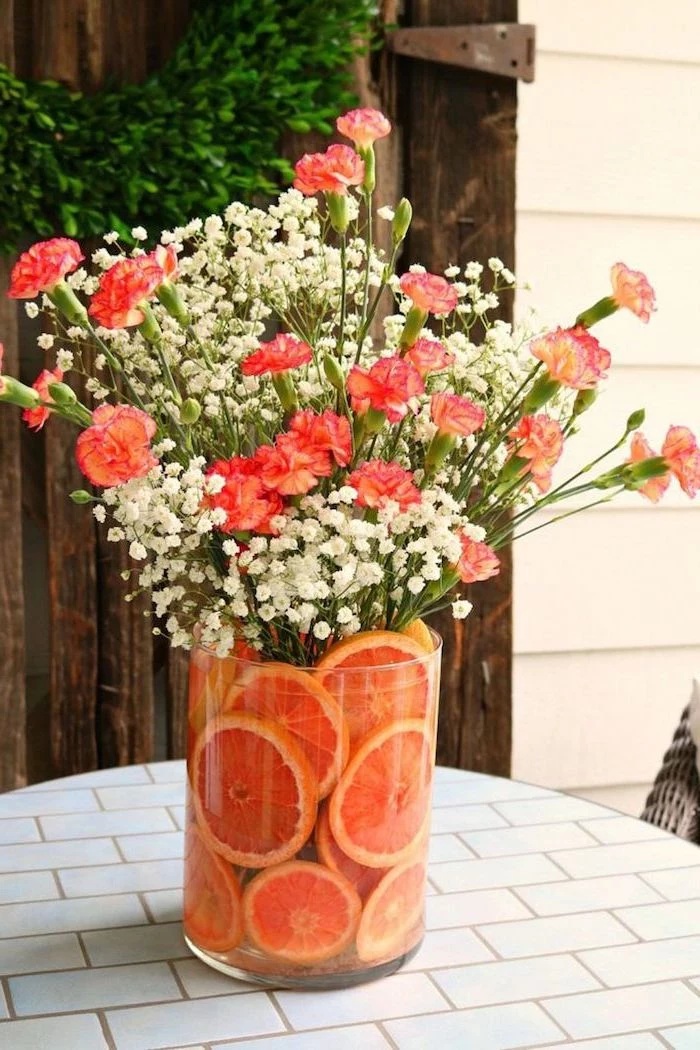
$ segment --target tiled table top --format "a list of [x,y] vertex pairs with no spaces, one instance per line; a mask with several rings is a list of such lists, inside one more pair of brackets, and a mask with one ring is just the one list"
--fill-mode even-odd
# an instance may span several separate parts
[[93,773],[32,787],[0,798],[0,1050],[388,1050],[505,1050],[546,1047],[585,1050],[700,1050],[700,850],[650,826],[585,801],[517,782],[441,769],[436,782],[426,940],[420,952],[401,973],[371,985],[335,992],[265,992],[217,974],[189,955],[180,933],[184,764],[172,762]]

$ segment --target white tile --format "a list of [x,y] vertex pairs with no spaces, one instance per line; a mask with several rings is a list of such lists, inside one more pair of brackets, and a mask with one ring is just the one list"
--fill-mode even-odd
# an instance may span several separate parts
[[690,936],[670,940],[580,952],[580,959],[607,985],[613,987],[670,979],[691,977],[700,973],[700,936]]
[[96,790],[103,807],[108,810],[118,809],[178,805],[184,803],[185,783],[184,778],[180,782],[165,784],[150,784],[141,786],[123,787],[107,787]]
[[276,992],[275,996],[287,1018],[295,1030],[319,1028],[330,1025],[339,1025],[419,1014],[425,1014],[443,1011],[448,1008],[447,1002],[426,976],[418,973],[394,975],[380,981],[353,988],[320,993],[316,991],[303,992],[291,991]]
[[697,861],[697,848],[690,843],[676,838],[666,838],[662,840],[619,845],[602,846],[594,850],[581,850],[563,851],[557,855],[557,862],[574,877],[646,872],[664,868],[684,867]]
[[505,962],[500,961],[441,970],[433,973],[433,978],[457,1008],[476,1007],[516,1001],[537,999],[547,996],[593,990],[602,986],[573,956],[558,955],[549,957]]
[[694,866],[675,870],[657,871],[644,874],[644,880],[652,886],[665,897],[671,900],[681,900],[695,898],[700,898],[700,866]]
[[635,875],[622,875],[518,887],[516,892],[536,914],[545,916],[607,909],[639,904],[656,903],[660,897],[643,881]]
[[559,952],[576,951],[587,948],[629,943],[635,940],[634,936],[610,915],[604,912],[579,913],[574,920],[567,916],[532,919],[528,921],[514,922],[480,926],[477,932],[502,956],[508,958],[533,955],[545,955]]
[[532,800],[516,801],[494,804],[494,808],[513,825],[528,825],[554,823],[565,821],[577,821],[582,819],[609,816],[609,810],[577,797],[562,795],[561,796]]
[[99,806],[93,792],[89,790],[75,790],[71,791],[12,792],[0,798],[0,812],[3,818],[10,817],[35,817],[53,813],[89,812],[98,810]]
[[436,782],[433,795],[433,803],[436,807],[468,804],[473,803],[498,803],[522,799],[538,799],[552,797],[556,794],[548,789],[498,777],[486,776],[480,778],[471,778],[445,782]]
[[189,998],[199,998],[223,995],[232,995],[259,990],[259,986],[233,978],[206,965],[197,958],[189,958],[175,963],[175,968]]
[[181,860],[161,860],[122,864],[115,868],[107,867],[62,868],[58,874],[67,897],[87,896],[128,892],[133,892],[180,887],[183,879],[183,865]]
[[525,885],[530,883],[560,881],[566,878],[563,872],[546,857],[537,855],[525,855],[527,856],[457,862],[449,862],[435,866],[431,872],[431,877],[441,892],[450,893],[464,890]]
[[68,1013],[102,1008],[181,999],[181,994],[170,968],[164,963],[150,963],[142,965],[110,967],[13,978],[9,982],[10,992],[18,1016]]
[[186,820],[185,805],[175,805],[173,806],[169,806],[168,809],[177,827],[181,830],[185,829]]
[[666,903],[620,909],[616,911],[622,921],[644,940],[650,940],[696,934],[700,933],[700,900]]
[[675,1050],[696,1050],[700,1044],[700,1023],[681,1027],[661,1030],[661,1034],[670,1046]]
[[97,1016],[88,1014],[63,1017],[10,1021],[0,1024],[0,1050],[69,1050],[89,1050],[109,1050]]
[[104,966],[128,963],[168,960],[188,957],[190,953],[183,939],[182,927],[180,923],[149,925],[109,930],[99,930],[83,934],[83,941],[91,966]]
[[456,835],[444,834],[432,834],[429,843],[429,863],[435,863],[456,860],[461,860],[473,858],[473,854],[465,844]]
[[581,826],[600,842],[606,844],[625,843],[668,838],[668,833],[650,823],[628,816],[619,816],[600,819],[581,821]]
[[513,827],[495,831],[480,831],[464,833],[461,837],[480,857],[492,857],[553,851],[580,847],[595,846],[596,842],[574,823],[560,823],[525,827]]
[[156,923],[182,921],[183,903],[182,889],[177,888],[143,893],[143,898]]
[[537,1047],[562,1040],[562,1032],[535,1003],[521,1003],[511,1005],[448,1013],[430,1017],[419,1017],[388,1022],[385,1026],[399,1050],[424,1050],[436,1046],[443,1050],[512,1050]]
[[122,786],[146,784],[151,783],[144,766],[130,766],[128,767],[112,767],[83,774],[79,774],[40,783],[22,789],[22,793],[33,793],[40,791],[91,788],[115,785]]
[[463,770],[451,767],[440,766],[436,766],[435,773],[435,783],[440,784],[457,781],[490,779],[489,775],[476,772]]
[[433,969],[438,967],[458,966],[491,960],[495,957],[489,950],[470,930],[463,928],[427,930],[423,942],[416,956],[402,967],[402,972]]
[[159,1005],[107,1011],[106,1018],[117,1050],[160,1050],[179,1044],[199,1041],[210,1042],[276,1033],[283,1030],[282,1021],[265,993],[256,993],[226,998],[204,999]]
[[186,774],[186,764],[184,760],[171,760],[148,764],[147,768],[156,783],[166,783],[183,782]]
[[482,922],[495,922],[529,918],[530,914],[525,906],[512,895],[507,889],[446,894],[428,897],[426,904],[426,925],[428,929],[443,929],[476,924]]
[[107,838],[86,841],[58,842],[43,842],[5,846],[0,851],[0,871],[11,872],[26,870],[36,870],[56,868],[68,864],[73,865],[118,864],[121,859],[113,842]]
[[108,812],[100,811],[93,814],[74,814],[43,817],[40,821],[45,838],[51,840],[86,838],[93,838],[101,836],[126,835],[148,832],[173,831],[173,823],[165,808],[149,808],[145,809],[117,810]]
[[7,975],[79,968],[85,967],[86,963],[77,937],[72,933],[30,937],[0,940],[0,975]]
[[[62,899],[51,901],[5,905],[0,908],[0,932],[3,938],[80,930],[98,929],[139,924],[147,921],[141,902],[133,895],[115,895],[107,897],[79,900]],[[4,942],[0,940],[0,952]]]
[[15,874],[6,874],[0,875],[0,904],[5,904],[24,901],[55,899],[59,897],[58,887],[51,872],[45,871],[26,871]]
[[562,1050],[660,1050],[661,1046],[659,1039],[655,1036],[650,1034],[630,1034],[608,1038],[596,1039],[583,1042],[566,1043]]
[[676,981],[608,991],[595,992],[546,1000],[544,1004],[547,1010],[572,1037],[582,1039],[605,1035],[651,1029],[700,1020],[700,998],[684,985]]
[[464,831],[481,828],[497,828],[506,826],[506,821],[489,806],[481,805],[468,805],[464,806],[447,806],[433,809],[431,823],[432,834]]
[[259,1040],[246,1040],[233,1043],[217,1044],[216,1050],[331,1050],[357,1050],[387,1050],[389,1045],[378,1029],[373,1025],[357,1025],[345,1028],[334,1027],[332,1031],[306,1032],[302,1034],[287,1034]]
[[5,818],[0,820],[0,845],[15,843],[25,843],[39,841],[41,837],[35,820],[31,818]]
[[127,861],[138,861],[154,859],[182,858],[184,854],[184,837],[182,831],[161,831],[157,833],[140,835],[130,835],[118,838],[117,841],[120,849]]

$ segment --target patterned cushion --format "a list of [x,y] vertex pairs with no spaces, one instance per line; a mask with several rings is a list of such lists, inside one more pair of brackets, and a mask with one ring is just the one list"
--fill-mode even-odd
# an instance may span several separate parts
[[698,768],[699,750],[696,742],[700,737],[700,687],[694,682],[692,700],[683,713],[680,724],[676,730],[670,747],[664,756],[663,763],[647,800],[641,818],[683,838],[700,844],[700,773]]

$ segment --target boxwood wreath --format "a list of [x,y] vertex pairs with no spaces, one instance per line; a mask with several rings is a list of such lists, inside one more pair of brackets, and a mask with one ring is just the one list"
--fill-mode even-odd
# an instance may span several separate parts
[[167,64],[141,84],[105,89],[93,95],[78,94],[57,83],[20,80],[0,64],[0,253],[12,252],[28,233],[47,237],[57,230],[71,236],[90,236],[114,228],[126,237],[134,220],[154,230],[180,223],[183,217],[217,212],[231,200],[271,192],[292,173],[288,162],[279,155],[279,138],[286,130],[331,132],[331,119],[351,101],[347,68],[352,56],[367,44],[377,3],[364,0],[197,0],[187,32]]

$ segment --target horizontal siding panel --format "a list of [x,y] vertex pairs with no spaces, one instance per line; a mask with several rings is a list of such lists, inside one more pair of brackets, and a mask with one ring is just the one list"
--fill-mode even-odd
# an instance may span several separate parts
[[533,304],[545,325],[569,324],[581,310],[609,292],[609,267],[619,259],[647,274],[657,292],[658,310],[646,326],[624,310],[597,326],[594,333],[613,351],[615,364],[700,365],[700,297],[688,294],[689,280],[694,283],[698,269],[699,221],[671,219],[647,219],[624,216],[585,216],[521,212],[517,221],[517,272],[520,280],[532,285],[532,292],[519,292],[516,307],[521,317]]
[[530,211],[640,215],[700,218],[700,197],[696,189],[700,181],[700,66],[650,63],[581,56],[544,54],[540,56],[536,83],[519,92],[518,208]]
[[513,776],[533,783],[562,788],[652,782],[689,696],[693,676],[700,677],[700,645],[694,648],[527,656],[517,656],[514,667],[514,731]]
[[657,0],[588,0],[583,4],[578,0],[520,0],[519,18],[522,23],[536,23],[538,50],[642,58],[656,60],[700,63],[700,7],[696,0],[676,0],[665,10]]
[[514,644],[516,653],[554,653],[599,650],[657,648],[700,645],[700,535],[698,515],[680,510],[649,508],[632,515],[624,511],[581,514],[525,538],[516,544],[514,563]]

